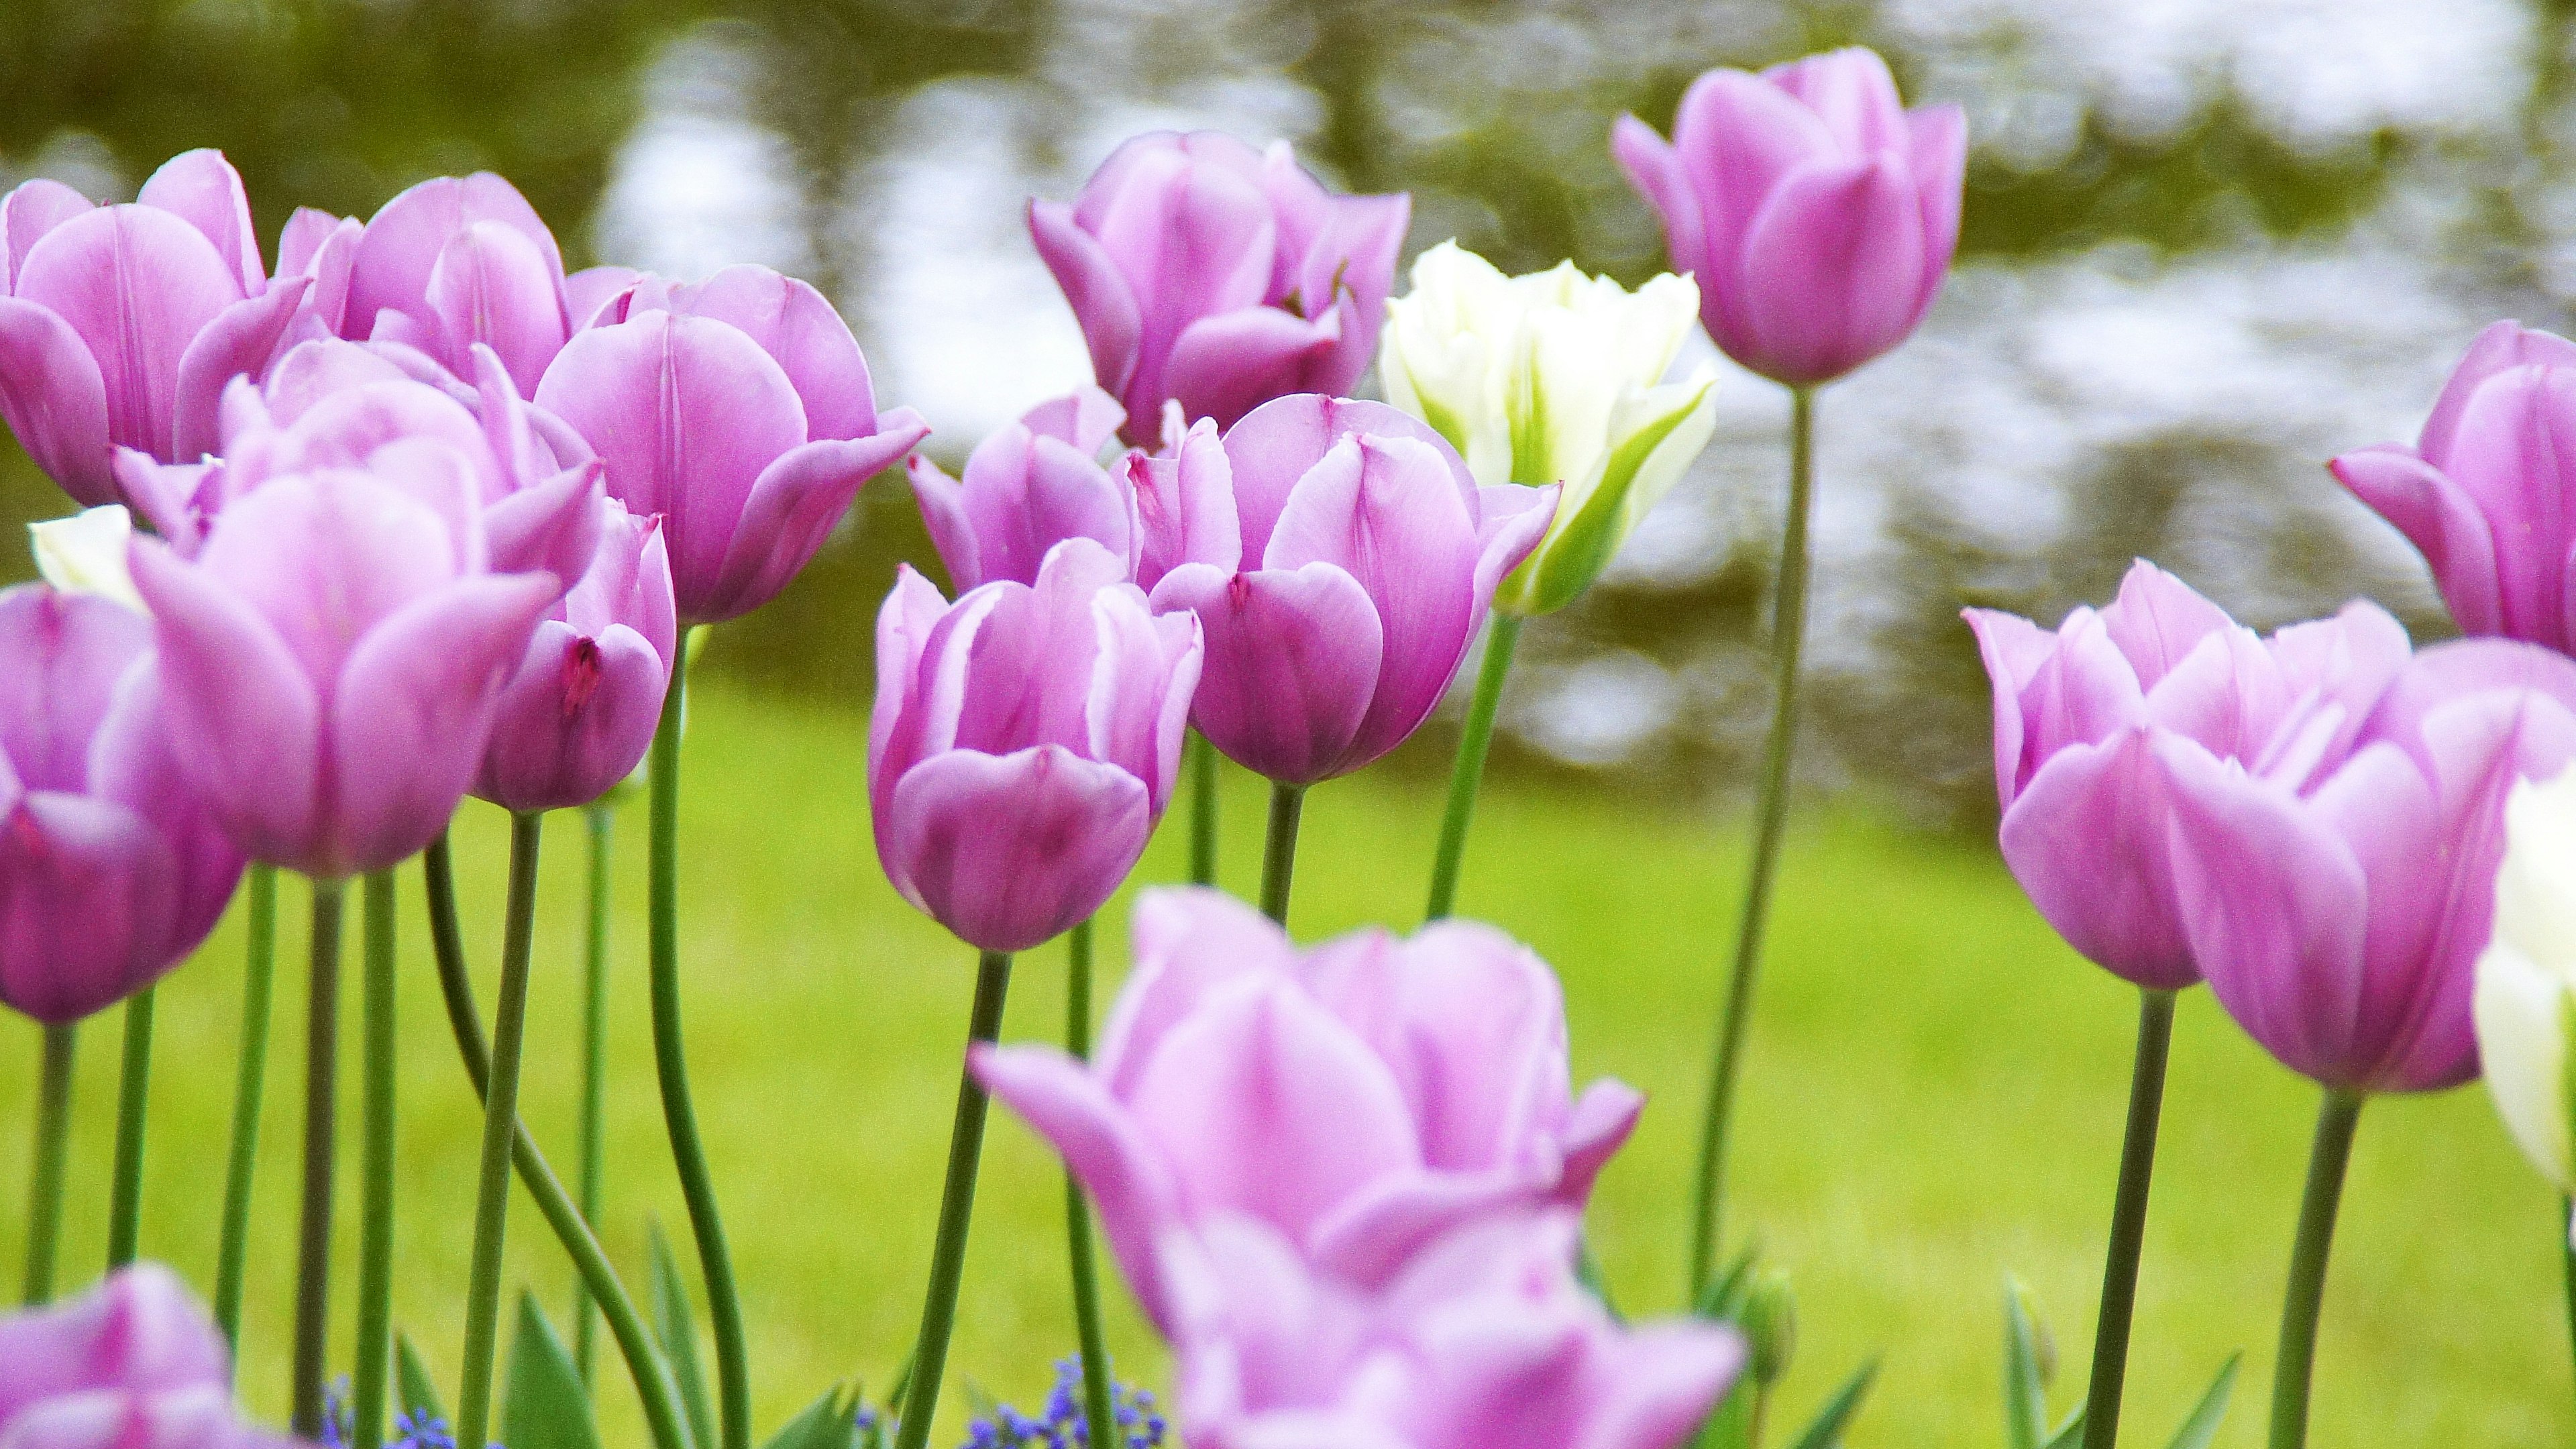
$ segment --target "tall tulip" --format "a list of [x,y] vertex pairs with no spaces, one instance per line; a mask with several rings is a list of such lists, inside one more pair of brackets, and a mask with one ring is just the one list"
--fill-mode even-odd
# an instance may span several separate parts
[[1041,561],[1055,544],[1076,535],[1093,539],[1124,560],[1133,556],[1136,530],[1133,490],[1099,461],[1100,452],[1125,416],[1115,400],[1093,387],[1041,403],[978,444],[969,456],[962,480],[951,477],[926,457],[913,455],[907,469],[925,523],[955,589],[961,593],[1001,578],[1032,585]]
[[175,156],[148,179],[134,204],[97,207],[67,186],[41,179],[23,183],[0,203],[0,415],[41,468],[84,506],[116,499],[111,450],[130,447],[166,463],[190,462],[217,446],[219,400],[228,380],[261,371],[314,283],[310,275],[290,273],[266,279],[241,180],[218,151],[198,150]]
[[1031,235],[1083,328],[1099,386],[1124,404],[1128,440],[1145,445],[1167,401],[1178,401],[1188,421],[1211,416],[1222,429],[1271,399],[1298,393],[1345,394],[1366,370],[1410,213],[1407,194],[1335,196],[1298,165],[1285,141],[1259,151],[1229,134],[1153,132],[1128,139],[1092,174],[1073,203],[1031,201]]

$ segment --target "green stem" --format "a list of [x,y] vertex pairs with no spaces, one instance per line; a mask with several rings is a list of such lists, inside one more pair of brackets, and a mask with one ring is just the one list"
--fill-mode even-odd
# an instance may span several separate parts
[[363,980],[362,984],[363,1088],[362,1207],[353,1403],[352,1449],[378,1449],[382,1445],[392,1356],[392,1274],[395,1213],[396,1072],[397,1054],[396,1007],[397,977],[395,876],[389,869],[365,876],[362,899]]
[[480,1158],[473,1253],[468,1285],[462,1385],[459,1398],[456,1443],[486,1445],[497,1336],[510,1161],[517,1120],[517,1105],[531,955],[542,813],[513,813],[503,954]]
[[1274,782],[1269,810],[1261,887],[1261,910],[1283,928],[1286,924],[1305,786]]
[[[691,1449],[676,1384],[633,1301],[615,1273],[597,1239],[522,1123],[515,1126],[513,1156],[522,1186],[536,1202],[600,1309],[629,1369],[657,1449]],[[437,971],[449,1023],[463,1064],[480,1102],[488,1095],[491,1066],[460,941],[453,932],[434,931]],[[452,875],[443,867],[428,872],[433,924],[443,915],[453,923]],[[444,859],[443,840],[434,849]]]
[[[584,810],[588,831],[588,911],[585,931],[583,1065],[578,1174],[578,1205],[585,1222],[597,1224],[603,1191],[605,1090],[607,954],[611,878],[609,865],[614,821],[614,808],[600,802]],[[595,1380],[597,1310],[587,1286],[576,1284],[574,1361],[586,1390]]]
[[146,1130],[151,1047],[155,1009],[155,989],[148,986],[128,999],[124,1011],[123,1044],[108,1231],[107,1266],[111,1272],[133,1262],[138,1252],[142,1178]]
[[1476,687],[1455,759],[1450,790],[1432,880],[1426,918],[1434,921],[1450,915],[1499,705],[1524,620],[1518,615],[1498,612],[1493,615]]
[[2175,1004],[2172,991],[2142,989],[2129,1107],[2102,1288],[2086,1412],[2083,1449],[2111,1449],[2116,1440],[2155,1154]]
[[2271,1449],[2302,1449],[2306,1436],[2315,1344],[2333,1232],[2357,1122],[2365,1099],[2354,1093],[2329,1088],[2320,1107],[2292,1255],[2276,1360],[2270,1438]]
[[1219,778],[1217,753],[1204,737],[1193,728],[1186,736],[1184,764],[1191,783],[1192,800],[1191,823],[1191,883],[1210,886],[1216,881],[1219,819]]
[[678,867],[678,804],[681,733],[688,673],[688,634],[683,629],[651,757],[649,872],[650,993],[657,1071],[669,1138],[701,1261],[716,1352],[719,1386],[719,1422],[722,1449],[749,1449],[749,1394],[745,1338],[733,1265],[696,1119],[688,1080],[680,1012],[677,919]]
[[[1087,1202],[1081,1186],[1068,1167],[1066,1181],[1070,1265],[1083,1377],[1088,1446],[1113,1445],[1115,1428],[1111,1374],[1103,1329],[1092,1229]],[[1069,972],[1067,1005],[1066,1050],[1077,1059],[1087,1059],[1090,1047],[1093,923],[1087,919],[1073,927],[1069,937]]]
[[1697,1171],[1686,1301],[1696,1301],[1713,1271],[1722,1228],[1724,1167],[1729,1130],[1777,861],[1785,826],[1799,701],[1800,665],[1807,608],[1809,564],[1808,532],[1813,490],[1813,393],[1807,388],[1792,388],[1790,487],[1775,603],[1773,635],[1774,711],[1766,743],[1756,811],[1756,831],[1733,962],[1710,1076]]
[[[961,1280],[989,1098],[970,1069],[962,1069],[930,1276],[897,1441],[897,1449],[924,1449],[932,1429]],[[982,952],[971,1013],[968,1048],[997,1040],[1012,966],[1009,953]]]
[[2571,1351],[2576,1351],[2576,1200],[2563,1199],[2560,1223],[2563,1230],[2560,1241],[2570,1334]]
[[311,881],[312,893],[303,1152],[291,1390],[291,1428],[297,1437],[310,1441],[321,1437],[328,1324],[341,933],[345,881],[315,878]]
[[233,1109],[214,1301],[215,1318],[238,1364],[239,1328],[247,1262],[251,1200],[264,1091],[274,976],[277,893],[276,867],[254,863],[249,872],[248,946]]
[[44,1029],[28,1209],[28,1236],[21,1300],[30,1307],[49,1302],[53,1289],[68,1142],[77,1022],[47,1024]]

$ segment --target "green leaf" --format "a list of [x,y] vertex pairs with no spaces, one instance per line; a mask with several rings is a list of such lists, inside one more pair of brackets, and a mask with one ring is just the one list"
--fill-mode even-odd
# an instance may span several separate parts
[[2206,1449],[2213,1441],[2223,1419],[2242,1356],[2240,1352],[2229,1357],[2198,1404],[2171,1441],[2170,1449]]
[[1750,1449],[1757,1389],[1748,1373],[1741,1374],[1726,1396],[1712,1412],[1693,1444],[1693,1449]]
[[660,1343],[681,1395],[693,1445],[711,1446],[717,1443],[704,1377],[697,1351],[697,1341],[690,1301],[680,1269],[657,1220],[649,1224],[650,1308],[655,1339]]
[[1749,1245],[1727,1269],[1704,1288],[1694,1309],[1695,1316],[1713,1321],[1732,1321],[1741,1309],[1745,1291],[1758,1256],[1758,1245]]
[[2088,1406],[2079,1403],[2047,1441],[2047,1449],[2075,1449],[2082,1441]]
[[2004,1389],[2008,1449],[2045,1449],[2048,1439],[2045,1381],[2037,1342],[2040,1331],[2030,1307],[2027,1287],[2017,1279],[2008,1278],[2005,1298],[2007,1319]]
[[434,1380],[407,1334],[397,1331],[396,1342],[397,1396],[399,1406],[404,1412],[444,1420],[447,1416],[439,1400]]
[[1880,1363],[1874,1358],[1862,1365],[1830,1396],[1807,1427],[1791,1445],[1791,1449],[1836,1449],[1848,1424],[1872,1385]]
[[601,1442],[572,1357],[543,1314],[533,1295],[523,1291],[511,1352],[501,1423],[501,1440],[513,1449],[601,1449]]
[[835,1385],[786,1424],[766,1445],[764,1449],[848,1449],[852,1442],[859,1401],[855,1394],[845,1395],[843,1386]]
[[1628,506],[1630,491],[1637,476],[1657,447],[1695,413],[1710,387],[1703,387],[1689,402],[1656,419],[1623,441],[1606,462],[1602,479],[1586,497],[1562,500],[1559,506],[1573,509],[1550,526],[1552,533],[1497,593],[1513,598],[1515,609],[1526,614],[1548,613],[1565,606],[1585,590],[1618,549],[1640,515]]

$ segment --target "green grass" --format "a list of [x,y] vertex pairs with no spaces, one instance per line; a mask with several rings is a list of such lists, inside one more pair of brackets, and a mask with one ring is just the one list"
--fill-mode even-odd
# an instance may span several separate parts
[[[1866,1355],[1886,1368],[1850,1442],[1862,1448],[1998,1445],[2002,1280],[2011,1271],[2034,1284],[2060,1344],[2059,1402],[2080,1391],[2125,1093],[2135,997],[2055,942],[1987,849],[1921,841],[1842,811],[1793,832],[1751,1053],[1731,1219],[1795,1275],[1803,1325],[1785,1407],[1792,1422]],[[863,721],[844,714],[708,692],[695,712],[685,806],[683,939],[693,1076],[745,1289],[763,1433],[840,1377],[883,1385],[916,1322],[973,957],[891,894],[867,844]],[[2365,1117],[2325,1312],[2314,1441],[2320,1445],[2514,1445],[2565,1442],[2575,1433],[2552,1198],[2515,1156],[2478,1090],[2375,1104]],[[1740,823],[1660,814],[1625,800],[1497,789],[1480,817],[1461,905],[1533,942],[1566,979],[1579,1080],[1615,1073],[1653,1097],[1643,1128],[1603,1178],[1593,1222],[1617,1292],[1632,1311],[1663,1312],[1676,1302],[1696,1105],[1741,866]],[[2131,1380],[2129,1442],[2157,1449],[2222,1357],[2242,1347],[2247,1368],[2222,1444],[2259,1443],[2277,1304],[2314,1094],[2243,1039],[2202,992],[2181,1010]],[[478,1120],[438,1008],[414,870],[405,871],[399,1315],[453,1396]],[[162,992],[143,1246],[205,1287],[212,1274],[242,948],[238,916]],[[996,1114],[950,1382],[1031,1398],[1069,1346],[1059,1170],[1024,1128]],[[1367,778],[1312,794],[1294,919],[1305,936],[1417,916],[1439,808],[1431,783]],[[608,1244],[639,1294],[648,1215],[687,1241],[653,1087],[643,979],[643,818],[620,821]],[[294,1217],[304,892],[288,886],[243,1386],[255,1411],[282,1420]],[[568,1173],[574,1112],[581,831],[567,818],[549,833],[526,1103],[530,1123]],[[84,1030],[63,1279],[83,1283],[102,1257],[117,1020],[111,1012]],[[37,1032],[19,1023],[0,1075],[0,1266],[14,1283]],[[468,933],[488,998],[498,939],[502,817],[471,805],[458,829]],[[1024,957],[1006,1034],[1052,1038],[1061,1031],[1062,952]],[[512,1277],[536,1285],[561,1322],[570,1275],[524,1198],[511,1213]],[[1248,892],[1258,853],[1257,790],[1238,776],[1225,836],[1226,883]],[[1111,1330],[1121,1363],[1160,1388],[1167,1366],[1120,1296]],[[604,1353],[600,1395],[612,1446],[644,1441],[614,1350]],[[344,1175],[335,1343],[348,1352],[356,1183]],[[1186,855],[1177,815],[1139,876],[1175,879]],[[355,1171],[354,1092],[344,1101],[345,1159]],[[1114,925],[1102,945],[1113,978],[1125,951]],[[940,1438],[963,1419],[952,1391]]]

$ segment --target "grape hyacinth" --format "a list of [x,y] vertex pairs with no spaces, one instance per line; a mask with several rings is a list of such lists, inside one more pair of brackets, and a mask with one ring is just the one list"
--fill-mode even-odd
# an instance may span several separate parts
[[[1088,1444],[1088,1427],[1082,1407],[1082,1366],[1077,1356],[1057,1360],[1055,1381],[1039,1417],[1031,1417],[1006,1404],[996,1405],[990,1414],[971,1420],[968,1439],[961,1449],[1070,1449]],[[1151,1391],[1112,1381],[1112,1410],[1120,1436],[1115,1449],[1161,1449],[1168,1428]]]

